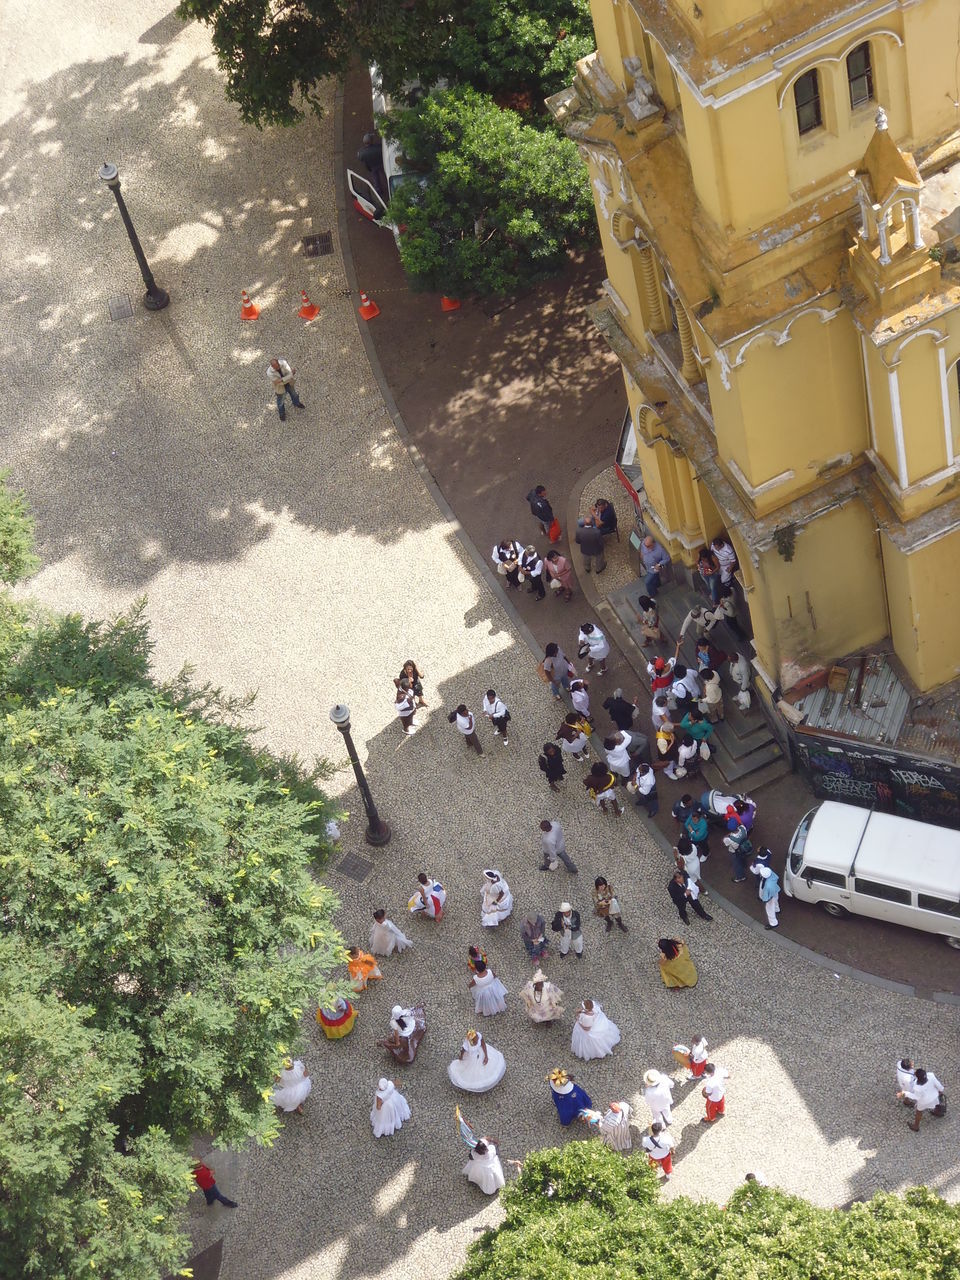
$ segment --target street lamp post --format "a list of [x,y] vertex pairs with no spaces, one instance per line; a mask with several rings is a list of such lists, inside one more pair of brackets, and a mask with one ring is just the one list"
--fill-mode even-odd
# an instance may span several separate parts
[[389,826],[380,818],[357,754],[350,732],[350,711],[345,705],[339,704],[330,711],[330,718],[342,735],[350,758],[363,801],[368,820],[368,824],[365,836],[367,843],[373,846],[383,846],[389,842],[392,834]]
[[120,190],[120,180],[117,165],[104,163],[98,171],[98,176],[112,191],[138,263],[146,289],[144,304],[147,310],[156,311],[164,309],[169,303],[170,299],[168,293],[157,285],[138,238]]

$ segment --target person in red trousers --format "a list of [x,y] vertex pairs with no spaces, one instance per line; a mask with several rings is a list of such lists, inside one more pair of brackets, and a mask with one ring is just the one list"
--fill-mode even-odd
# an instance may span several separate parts
[[729,1075],[728,1071],[722,1067],[718,1068],[712,1062],[707,1062],[704,1068],[704,1087],[701,1091],[706,1100],[706,1114],[703,1122],[712,1122],[725,1115],[725,1082]]
[[648,1154],[651,1167],[659,1166],[664,1175],[664,1181],[668,1181],[673,1171],[673,1150],[675,1146],[675,1140],[669,1133],[661,1122],[655,1121],[650,1126],[647,1132],[641,1139],[641,1145]]

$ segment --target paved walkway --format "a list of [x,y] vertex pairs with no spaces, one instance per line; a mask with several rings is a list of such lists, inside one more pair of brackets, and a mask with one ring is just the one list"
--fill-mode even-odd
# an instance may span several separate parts
[[[225,101],[202,31],[185,30],[158,4],[80,15],[57,0],[38,47],[23,0],[10,11],[0,111],[9,145],[3,185],[4,363],[8,386],[2,451],[36,505],[44,567],[30,588],[44,603],[100,616],[147,592],[161,675],[188,661],[231,693],[260,688],[256,716],[273,748],[341,756],[327,713],[334,701],[348,702],[373,786],[396,835],[363,884],[330,871],[343,900],[343,934],[363,941],[372,908],[382,902],[405,926],[404,905],[421,866],[449,884],[451,905],[443,923],[409,922],[416,949],[385,965],[386,980],[364,997],[354,1035],[329,1044],[308,1024],[305,1055],[316,1085],[305,1116],[291,1119],[275,1148],[216,1160],[222,1184],[243,1203],[235,1214],[191,1206],[198,1248],[225,1231],[223,1275],[233,1280],[447,1276],[499,1209],[464,1182],[446,1065],[475,1019],[466,990],[465,945],[478,937],[481,868],[498,865],[514,887],[516,915],[482,941],[513,996],[509,1011],[482,1028],[507,1057],[508,1075],[492,1096],[463,1100],[465,1113],[513,1155],[562,1137],[543,1077],[553,1064],[569,1064],[569,1025],[536,1029],[519,1014],[515,993],[530,970],[518,940],[519,917],[570,896],[586,917],[586,958],[547,962],[573,1004],[597,996],[624,1032],[615,1056],[577,1072],[597,1102],[636,1094],[645,1067],[669,1065],[671,1043],[701,1030],[732,1075],[728,1119],[709,1131],[696,1124],[702,1099],[681,1087],[679,1169],[668,1191],[724,1199],[749,1167],[823,1204],[923,1181],[958,1199],[955,1114],[913,1136],[892,1099],[893,1058],[909,1050],[951,1079],[959,1014],[811,968],[725,915],[683,931],[665,894],[666,857],[635,814],[607,820],[587,805],[575,774],[560,797],[547,793],[535,768],[535,750],[555,729],[556,705],[534,675],[534,658],[413,466],[380,399],[357,336],[336,233],[332,118],[282,135],[245,131]],[[393,1139],[374,1141],[366,1118],[384,1058],[375,1046],[394,1001],[426,1000],[431,1024],[416,1064],[403,1073],[415,1120]],[[118,219],[94,172],[104,157],[120,163],[130,206],[158,278],[174,298],[167,312],[110,323],[107,299],[140,291]],[[485,757],[470,756],[445,719],[445,709],[495,685],[516,716],[509,749],[484,736]],[[409,654],[426,670],[429,713],[417,738],[402,741],[392,714],[390,677]],[[655,938],[687,931],[702,978],[694,991],[666,992],[656,972]],[[263,367],[278,348],[298,366],[306,410],[281,427],[269,405]],[[560,815],[582,870],[578,880],[537,872],[537,818]],[[605,938],[588,910],[590,883],[600,870],[618,887],[630,933]],[[310,264],[298,251],[302,235],[333,229],[335,254]],[[256,325],[238,321],[238,289],[249,287],[264,311]],[[309,328],[295,317],[302,286],[323,309]],[[344,852],[366,855],[359,815],[345,830]],[[360,810],[346,772],[334,788]]]

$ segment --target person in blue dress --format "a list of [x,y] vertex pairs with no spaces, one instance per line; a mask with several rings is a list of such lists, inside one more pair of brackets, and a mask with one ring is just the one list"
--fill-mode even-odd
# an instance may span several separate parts
[[564,1069],[554,1069],[547,1078],[561,1124],[566,1127],[575,1120],[583,1109],[592,1109],[592,1102],[585,1090],[578,1086]]

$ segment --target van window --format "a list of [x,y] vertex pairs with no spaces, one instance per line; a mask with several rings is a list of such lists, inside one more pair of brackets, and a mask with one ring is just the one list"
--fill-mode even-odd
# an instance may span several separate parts
[[908,889],[863,879],[855,878],[854,885],[856,892],[873,897],[907,905],[911,905],[911,894]]
[[939,913],[960,917],[960,902],[944,899],[921,893],[918,896],[918,906]]
[[814,866],[808,865],[803,869],[802,877],[844,889],[846,885],[846,877],[842,874]]

